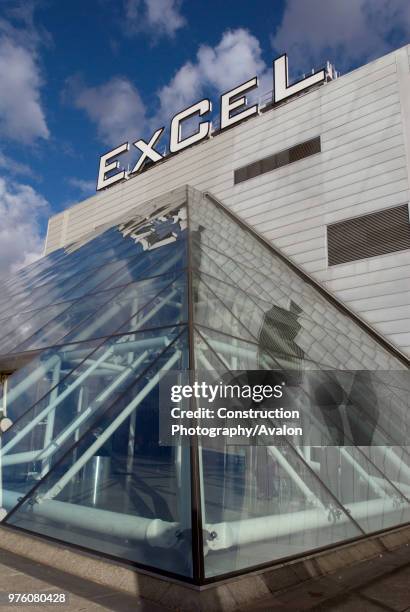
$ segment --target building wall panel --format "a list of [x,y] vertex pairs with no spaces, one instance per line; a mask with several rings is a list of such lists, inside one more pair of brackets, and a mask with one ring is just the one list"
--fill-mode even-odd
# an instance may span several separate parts
[[[410,116],[409,99],[405,92],[410,89],[409,62],[409,47],[405,47],[306,94],[284,104],[163,162],[136,177],[92,197],[50,220],[46,252],[77,239],[97,226],[117,219],[120,215],[161,194],[184,184],[212,193],[277,247],[402,349],[408,351],[410,319],[410,255],[408,251],[330,267],[327,263],[326,224],[409,202],[408,162],[410,145]],[[233,186],[233,174],[235,169],[319,135],[323,152]]]

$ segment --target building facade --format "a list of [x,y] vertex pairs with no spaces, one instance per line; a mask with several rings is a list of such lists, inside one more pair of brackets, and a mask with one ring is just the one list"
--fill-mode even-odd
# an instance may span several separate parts
[[[409,240],[406,88],[409,77],[408,46],[347,76],[325,84],[280,106],[268,107],[256,117],[168,159],[50,219],[45,256],[0,284],[0,520],[4,526],[86,549],[166,577],[202,585],[410,523],[410,415],[407,347]],[[200,380],[206,375],[214,385],[282,386],[289,389],[286,401],[300,412],[303,431],[279,434],[283,437],[232,441],[227,435],[208,440],[180,433],[171,440],[164,429],[170,412],[169,382]],[[199,402],[189,396],[188,409],[195,411]],[[275,427],[280,416],[263,419]],[[195,425],[203,419],[191,415]]]
[[[184,184],[212,194],[326,288],[406,354],[410,354],[410,239],[408,223],[410,132],[410,83],[409,62],[410,46],[406,46],[339,78],[272,108],[267,104],[259,115],[163,161],[131,179],[116,185],[50,218],[45,252],[49,253],[76,240],[104,224],[108,224],[150,199]],[[319,148],[313,144],[310,151],[296,153],[295,162],[260,173],[254,164],[284,151],[319,138]],[[328,228],[347,220],[363,219],[361,228],[337,226],[329,237]],[[253,165],[246,180],[235,172],[249,165]],[[337,256],[329,260],[329,241],[333,241]],[[344,253],[337,253],[340,242],[347,242]],[[374,219],[366,215],[385,212]]]

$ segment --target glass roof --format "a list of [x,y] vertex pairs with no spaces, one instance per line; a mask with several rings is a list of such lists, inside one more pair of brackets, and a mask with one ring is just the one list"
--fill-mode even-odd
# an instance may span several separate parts
[[[410,521],[410,453],[405,442],[410,432],[408,362],[385,341],[215,199],[190,187],[182,187],[126,214],[110,228],[97,230],[77,243],[52,253],[4,281],[0,289],[0,372],[12,373],[1,387],[0,406],[14,424],[1,438],[1,504],[7,513],[6,523],[196,582],[242,570]],[[198,377],[204,369],[216,380],[236,380],[239,374],[291,372],[303,383],[297,398],[315,443],[299,444],[291,436],[280,446],[194,446],[195,462],[185,445],[163,446],[159,439],[159,384],[168,372],[186,372],[191,368]],[[201,538],[196,511],[190,504],[193,498],[201,515]]]

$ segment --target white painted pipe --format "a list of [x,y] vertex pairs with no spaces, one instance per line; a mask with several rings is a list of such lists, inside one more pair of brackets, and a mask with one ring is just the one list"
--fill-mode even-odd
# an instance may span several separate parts
[[110,368],[106,368],[104,362],[103,366],[100,366],[95,370],[89,374],[88,378],[92,379],[93,378],[109,377],[113,375],[113,372],[118,372],[118,370],[114,370]]
[[[139,322],[136,328],[131,331],[134,331],[139,329],[148,321],[167,304],[177,295],[177,290],[174,289],[159,302],[154,308],[150,309],[148,313]],[[144,307],[141,306],[140,310]]]
[[399,469],[399,471],[403,471],[406,476],[410,479],[410,468],[403,460],[398,457],[393,449],[395,447],[383,446],[374,446],[376,447],[371,447],[376,449],[379,454],[383,453],[383,460],[386,455],[389,461],[393,464],[395,468]]
[[22,464],[30,461],[44,460],[57,451],[69,436],[87,420],[95,410],[96,407],[108,398],[111,394],[134,370],[147,356],[149,352],[145,351],[134,362],[134,363],[121,373],[107,388],[102,391],[86,410],[79,414],[75,420],[68,426],[53,440],[43,449],[7,455],[3,458],[3,466]]
[[[168,337],[165,335],[140,339],[127,342],[118,342],[111,345],[110,349],[113,354],[120,354],[132,351],[143,350],[151,348],[164,347],[169,343]],[[65,359],[74,361],[79,358],[82,360],[90,354],[90,349],[77,349],[66,353]]]
[[[32,505],[22,507],[20,516],[29,518],[33,515],[38,516],[60,523],[64,523],[71,527],[76,527],[89,530],[95,533],[123,539],[131,539],[142,542],[147,541],[151,546],[172,547],[177,545],[177,539],[176,535],[179,527],[178,523],[118,513],[102,509],[54,500],[42,500]],[[23,494],[12,491],[4,491],[5,506],[9,510],[16,506]]]
[[[58,384],[60,379],[61,373],[61,358],[54,368],[52,378],[52,390],[49,396],[49,403],[53,403],[58,396]],[[44,437],[44,447],[47,447],[53,439],[53,435],[55,420],[55,409],[49,413],[47,418],[46,429]],[[42,468],[41,477],[45,475],[49,468],[49,462],[45,461]]]
[[216,368],[214,368],[201,350],[197,348],[195,352],[196,352],[196,358],[200,361],[201,361],[204,368],[209,372],[214,372]]
[[[85,528],[97,533],[104,533],[114,537],[144,541],[154,546],[170,547],[175,546],[178,523],[170,523],[157,519],[148,519],[55,500],[42,498],[38,500],[27,509],[27,515],[33,514],[75,527]],[[214,551],[226,549],[236,546],[244,546],[262,541],[270,540],[305,531],[319,530],[329,527],[329,510],[321,508],[278,515],[271,515],[206,525],[206,530],[213,534],[213,538],[207,541],[208,549]],[[345,508],[354,520],[383,517],[398,510],[393,500],[378,499],[347,504]],[[21,497],[21,493],[4,490],[4,504],[8,510],[13,509]],[[337,526],[349,522],[349,516],[343,512],[334,524]]]
[[[406,495],[410,494],[410,484],[400,482],[390,479],[387,480],[382,477],[371,476],[373,480],[382,487],[390,482],[398,489]],[[315,472],[319,474],[320,472],[320,462],[310,460],[308,463]]]
[[74,421],[53,440],[50,445],[41,452],[38,459],[41,460],[58,450],[68,437],[88,419],[98,406],[104,402],[115,390],[120,384],[124,382],[129,375],[146,359],[148,352],[144,351],[141,355],[116,378],[107,388],[102,391],[86,410],[79,414],[78,418]]
[[[38,499],[38,500],[27,509],[27,517],[32,513],[51,520],[115,537],[145,541],[154,546],[171,547],[176,544],[176,533],[178,529],[178,523],[171,523],[157,519],[148,519],[50,499]],[[271,515],[206,525],[206,530],[215,537],[207,541],[209,550],[216,551],[230,548],[234,546],[244,546],[262,541],[275,539],[303,531],[318,530],[329,527],[329,511],[323,508],[317,508],[308,510],[278,515]],[[362,518],[381,517],[398,510],[393,500],[371,500],[349,504],[345,507],[356,521]],[[12,509],[22,497],[21,493],[4,490],[4,504],[8,510]],[[335,525],[340,525],[350,521],[348,515],[342,512]]]
[[322,502],[306,484],[279,450],[276,446],[269,446],[268,451],[278,462],[286,472],[295,484],[300,490],[306,498],[308,502],[313,504],[318,507],[325,508]]
[[53,485],[49,491],[45,493],[42,499],[52,499],[58,495],[68,483],[109,438],[145,398],[179,359],[181,354],[180,350],[176,350],[160,371],[156,373],[130,403],[126,407],[110,424],[104,431],[98,439],[92,444],[88,448],[83,454],[59,480]]
[[362,477],[364,481],[368,483],[370,487],[377,495],[381,497],[388,498],[389,496],[383,488],[377,483],[372,476],[366,472],[366,471],[347,450],[341,446],[340,451],[342,455],[353,467],[356,472]]
[[[291,535],[300,532],[324,529],[330,526],[328,510],[320,508],[278,515],[271,515],[241,520],[206,525],[206,530],[215,536],[207,542],[209,549],[214,551],[226,549],[235,546],[241,546]],[[388,514],[398,511],[393,499],[377,499],[346,504],[344,507],[352,517],[356,521],[373,517],[384,517]],[[337,526],[351,521],[346,513],[342,512],[340,516],[334,524]]]
[[[104,367],[106,370],[110,370],[115,372],[122,371],[126,368],[125,367],[117,364],[109,363],[105,362],[107,363],[104,363]],[[91,365],[95,363],[95,359],[86,359],[84,360],[80,359],[71,360],[71,361],[77,364]]]
[[373,477],[376,481],[380,483],[381,487],[384,484],[389,484],[390,481],[398,490],[404,494],[404,495],[409,496],[410,492],[410,484],[408,484],[392,480],[387,481],[381,477]]
[[54,355],[43,363],[42,363],[30,374],[19,383],[15,386],[10,388],[7,400],[9,406],[20,395],[24,393],[31,386],[38,380],[41,378],[60,361],[60,357],[58,355]]
[[106,351],[95,361],[96,362],[76,378],[74,382],[53,401],[45,408],[20,431],[5,445],[2,451],[2,455],[5,456],[15,445],[40,422],[53,410],[74,390],[87,378],[89,374],[99,366],[108,356],[112,354],[112,346]]

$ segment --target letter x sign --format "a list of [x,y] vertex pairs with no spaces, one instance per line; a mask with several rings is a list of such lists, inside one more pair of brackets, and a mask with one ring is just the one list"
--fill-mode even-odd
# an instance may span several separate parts
[[164,156],[157,152],[154,148],[155,144],[157,143],[163,132],[165,128],[160,128],[154,133],[152,137],[148,143],[142,139],[139,140],[133,143],[136,148],[140,149],[142,153],[134,167],[131,172],[131,174],[138,172],[142,167],[146,159],[150,159],[154,162],[161,160]]

